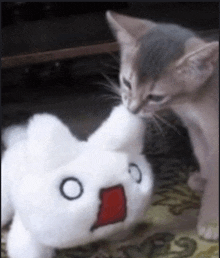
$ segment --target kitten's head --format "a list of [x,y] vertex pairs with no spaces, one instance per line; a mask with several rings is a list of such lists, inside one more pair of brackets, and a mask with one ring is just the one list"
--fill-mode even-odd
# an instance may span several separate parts
[[146,116],[150,115],[159,109],[185,101],[197,91],[209,78],[214,72],[218,58],[219,44],[218,42],[207,43],[201,39],[193,32],[178,25],[158,23],[143,19],[135,18],[108,11],[106,15],[108,22],[116,37],[120,47],[121,56],[120,79],[120,88],[123,103],[131,112]]

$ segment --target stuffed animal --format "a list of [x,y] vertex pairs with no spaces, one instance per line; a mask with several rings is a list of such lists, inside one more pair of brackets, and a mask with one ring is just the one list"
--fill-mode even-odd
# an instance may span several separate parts
[[153,185],[153,180],[151,167],[142,154],[144,131],[145,124],[141,119],[130,113],[120,104],[113,109],[110,115],[92,135],[85,141],[79,141],[70,131],[56,116],[49,114],[36,114],[29,121],[27,125],[8,128],[3,135],[3,140],[7,150],[3,154],[1,167],[2,171],[2,216],[1,225],[4,226],[12,220],[7,241],[7,247],[9,258],[50,258],[54,256],[56,248],[69,248],[85,244],[102,239],[112,239],[131,228],[138,222],[142,221],[150,202]]

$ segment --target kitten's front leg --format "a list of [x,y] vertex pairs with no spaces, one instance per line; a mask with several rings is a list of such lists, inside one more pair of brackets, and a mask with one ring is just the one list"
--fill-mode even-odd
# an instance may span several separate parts
[[10,231],[8,237],[7,244],[7,248],[8,254],[10,258],[26,258],[24,257],[33,258],[52,258],[54,254],[54,249],[43,245],[36,241],[29,232],[24,227],[18,215],[19,214],[16,214],[13,220]]
[[[217,240],[219,237],[219,180],[219,168],[218,147],[211,148],[216,144],[210,141],[207,147],[207,142],[204,137],[195,126],[192,129],[191,126],[189,131],[195,153],[199,163],[200,168],[200,172],[196,172],[190,176],[188,184],[192,189],[203,193],[200,211],[198,219],[197,228],[198,234],[202,237],[208,240]],[[207,152],[209,149],[209,153]]]
[[204,192],[206,180],[201,177],[201,173],[198,171],[196,171],[192,173],[189,178],[188,182],[187,182],[190,188],[195,191],[201,194],[202,193]]
[[[202,237],[208,240],[218,240],[219,238],[219,177],[218,162],[212,162],[209,173],[209,178],[207,178],[207,181],[205,186],[203,195],[202,200],[198,222],[197,226],[198,234]],[[209,160],[212,161],[214,160]]]

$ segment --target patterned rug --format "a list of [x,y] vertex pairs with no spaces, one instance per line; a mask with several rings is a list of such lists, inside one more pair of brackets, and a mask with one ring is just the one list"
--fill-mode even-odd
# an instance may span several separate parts
[[[146,214],[145,223],[138,225],[136,230],[126,240],[108,243],[104,241],[76,248],[64,250],[57,250],[56,258],[160,258],[181,258],[185,257],[200,258],[214,258],[219,257],[219,242],[211,242],[200,239],[196,233],[196,222],[200,205],[200,197],[186,185],[189,173],[196,170],[197,164],[192,152],[187,132],[175,115],[167,111],[161,114],[168,124],[162,123],[159,128],[149,120],[148,124],[144,152],[151,163],[155,174],[155,192],[151,206]],[[79,139],[86,139],[89,134],[93,132],[110,113],[112,106],[116,103],[112,99],[112,95],[106,95],[107,91],[103,90],[93,82],[102,81],[101,76],[92,71],[79,66],[83,62],[81,58],[78,64],[76,61],[20,68],[2,71],[2,97],[3,115],[2,123],[4,128],[12,124],[25,123],[32,114],[40,112],[47,112],[55,114],[63,120],[70,128],[73,133],[77,135]],[[7,258],[6,250],[7,228],[2,231],[1,257]],[[90,66],[94,67],[96,58],[94,57]],[[115,80],[115,76],[111,73],[110,80]]]

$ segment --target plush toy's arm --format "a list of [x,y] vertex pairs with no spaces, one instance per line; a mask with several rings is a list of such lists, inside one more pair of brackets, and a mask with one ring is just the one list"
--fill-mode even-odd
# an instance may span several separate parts
[[55,253],[53,248],[45,246],[38,242],[34,237],[23,225],[18,214],[16,214],[13,221],[11,226],[11,230],[9,232],[7,244],[7,248],[9,256],[12,258],[22,258],[26,257],[31,258],[50,258],[54,257]]
[[16,126],[11,126],[3,130],[2,137],[2,141],[6,148],[8,148],[12,146],[20,141],[25,140],[27,137],[27,126],[23,125],[18,125]]
[[27,130],[26,126],[21,125],[19,126],[11,126],[5,129],[2,134],[2,141],[7,150],[2,154],[1,165],[1,188],[2,192],[1,197],[1,227],[5,226],[9,222],[11,221],[14,213],[14,208],[10,196],[10,192],[13,182],[10,181],[11,174],[15,173],[13,178],[19,177],[19,169],[20,167],[17,163],[18,156],[22,153],[20,152],[18,153],[15,151],[18,144],[27,138]]
[[12,219],[14,212],[14,204],[12,200],[12,190],[15,185],[19,185],[21,178],[27,173],[31,171],[25,168],[26,158],[26,151],[25,144],[27,137],[27,131],[25,126],[15,126],[10,128],[4,132],[6,132],[3,136],[5,141],[6,149],[2,156],[1,163],[1,188],[2,192],[1,201],[2,201],[1,206],[1,226],[6,225]]
[[5,226],[8,222],[10,222],[13,216],[14,212],[14,211],[10,197],[10,183],[8,179],[8,174],[9,172],[7,168],[7,161],[5,161],[5,155],[2,159],[1,164],[1,228]]
[[102,124],[95,133],[91,135],[88,141],[91,145],[110,150],[120,150],[133,151],[137,153],[141,153],[143,146],[143,141],[145,130],[145,124],[143,120],[129,112],[123,105],[119,105],[121,106],[114,107],[110,115]]

